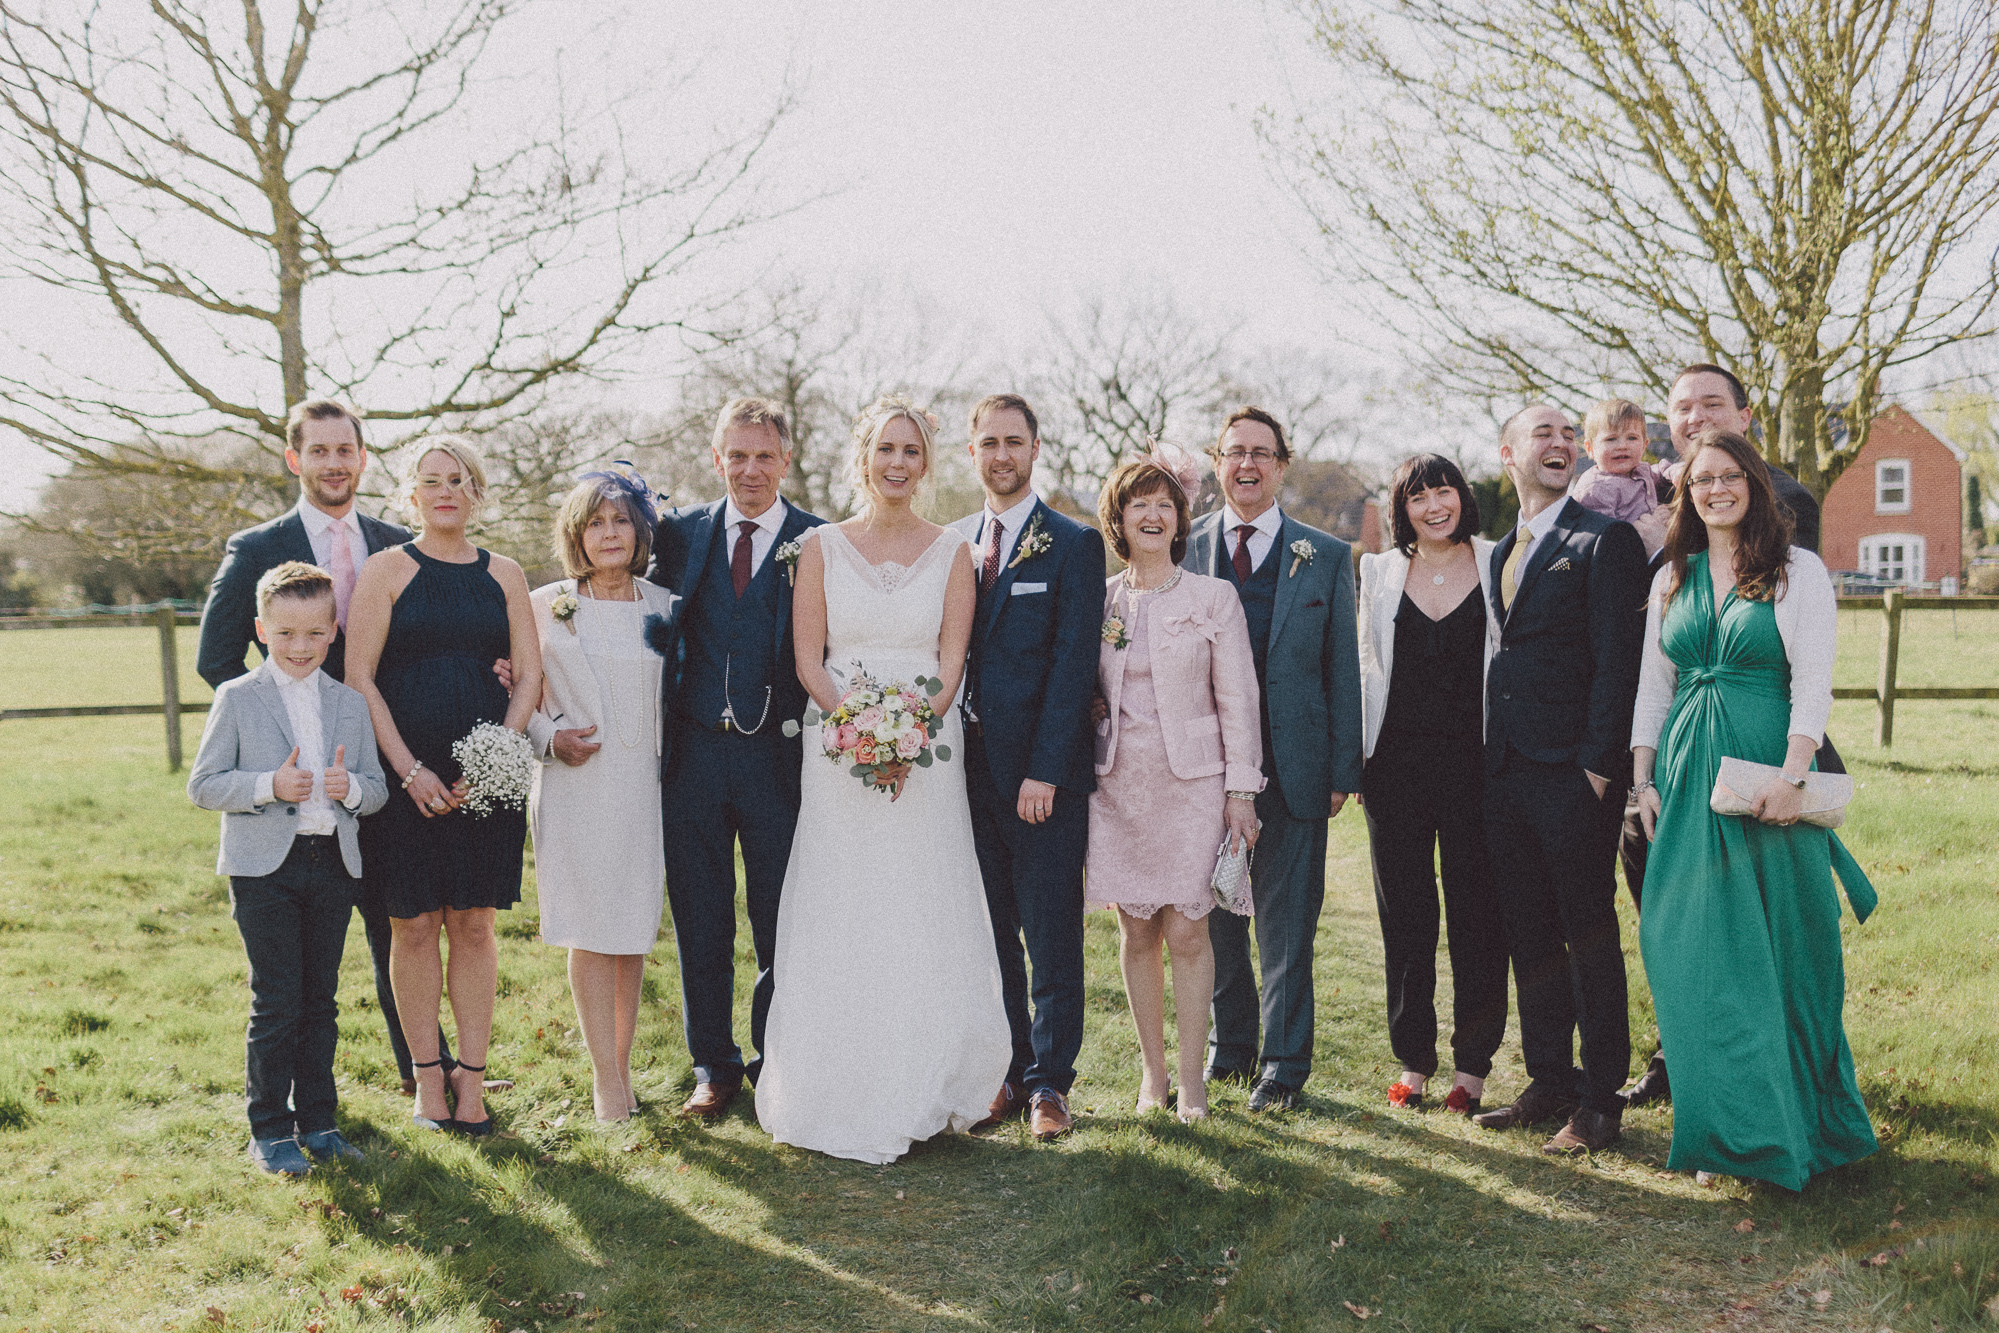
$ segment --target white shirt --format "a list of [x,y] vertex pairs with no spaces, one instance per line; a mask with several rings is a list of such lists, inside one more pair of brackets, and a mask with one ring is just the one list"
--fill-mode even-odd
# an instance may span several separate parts
[[1536,514],[1532,519],[1521,522],[1518,527],[1519,536],[1515,546],[1520,549],[1518,567],[1523,573],[1538,543],[1554,526],[1560,512],[1568,501],[1562,496]]
[[[289,676],[274,661],[268,660],[259,668],[279,690],[299,753],[297,767],[312,774],[313,786],[311,794],[298,804],[297,834],[327,836],[336,833],[336,816],[325,790],[324,770],[331,764],[324,738],[320,704],[321,671],[316,669],[302,680]],[[275,771],[258,775],[252,804],[260,806],[274,801]],[[350,779],[349,793],[344,803],[350,809],[358,808],[362,795],[359,783]]]
[[336,518],[301,497],[297,508],[310,542],[315,564],[331,572],[332,564],[333,527],[343,524],[349,531],[351,555],[357,572],[369,553],[356,509],[351,508],[344,517]]
[[751,535],[751,578],[755,577],[763,562],[775,545],[786,515],[785,503],[780,497],[764,510],[762,514],[752,519],[737,508],[732,499],[725,501],[724,517],[726,528],[724,557],[732,560],[736,543],[740,535],[739,525],[746,520],[757,525]]
[[982,514],[974,560],[976,569],[983,570],[989,539],[989,525],[995,518],[1004,525],[1000,544],[999,569],[1003,571],[1010,562],[1023,528],[1027,523],[1038,498],[1031,485],[1007,510],[996,513],[990,508],[990,500]]
[[1247,539],[1251,570],[1259,569],[1281,534],[1282,514],[1279,506],[1272,505],[1254,519],[1244,520],[1232,508],[1224,507],[1225,540],[1223,554],[1225,564],[1233,561],[1239,538],[1236,529],[1247,521],[1253,530]]

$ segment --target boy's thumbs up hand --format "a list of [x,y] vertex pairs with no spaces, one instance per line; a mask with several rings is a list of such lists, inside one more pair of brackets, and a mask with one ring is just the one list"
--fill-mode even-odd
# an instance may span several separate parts
[[274,774],[273,785],[273,794],[278,799],[290,802],[302,801],[310,797],[313,785],[312,775],[296,766],[300,751],[295,745],[284,763]]
[[327,797],[334,802],[345,802],[350,792],[349,774],[344,765],[344,745],[337,746],[332,765],[324,774],[324,787]]

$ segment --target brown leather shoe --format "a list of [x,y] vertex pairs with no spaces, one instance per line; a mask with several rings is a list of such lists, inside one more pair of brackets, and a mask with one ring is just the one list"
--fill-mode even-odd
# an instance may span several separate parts
[[1567,1124],[1543,1145],[1543,1153],[1562,1154],[1580,1150],[1591,1152],[1602,1150],[1621,1137],[1621,1111],[1602,1111],[1578,1110]]
[[1574,1099],[1561,1097],[1538,1083],[1531,1083],[1512,1104],[1471,1117],[1473,1123],[1486,1129],[1508,1129],[1558,1119],[1566,1120],[1575,1114],[1578,1105]]
[[1026,1103],[1017,1084],[1006,1079],[992,1101],[988,1116],[971,1127],[973,1132],[994,1127],[1009,1119],[1023,1114],[1026,1109]]
[[1049,1141],[1060,1137],[1073,1130],[1073,1118],[1062,1093],[1045,1088],[1034,1093],[1029,1106],[1030,1131],[1037,1140]]
[[715,1120],[723,1115],[741,1088],[741,1081],[705,1082],[697,1084],[693,1093],[681,1108],[681,1115]]
[[415,1078],[403,1078],[400,1084],[402,1096],[412,1098],[416,1095],[417,1087]]

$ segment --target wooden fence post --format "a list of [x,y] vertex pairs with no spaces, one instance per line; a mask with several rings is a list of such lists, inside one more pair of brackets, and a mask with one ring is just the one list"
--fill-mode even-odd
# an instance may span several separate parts
[[175,610],[171,605],[162,604],[154,614],[159,630],[161,671],[167,755],[170,772],[179,772],[183,761]]
[[1883,611],[1882,645],[1877,693],[1877,745],[1885,748],[1892,746],[1894,710],[1900,634],[1905,594],[1900,588],[1884,589],[1882,601]]

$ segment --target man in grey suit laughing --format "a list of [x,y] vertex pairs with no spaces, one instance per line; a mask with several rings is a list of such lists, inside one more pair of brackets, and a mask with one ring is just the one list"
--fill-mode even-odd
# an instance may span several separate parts
[[1309,1075],[1314,1038],[1313,946],[1325,889],[1328,822],[1360,786],[1362,721],[1354,568],[1349,544],[1282,513],[1277,504],[1290,455],[1281,424],[1261,408],[1243,407],[1229,417],[1212,455],[1225,506],[1194,522],[1184,568],[1229,580],[1243,599],[1261,694],[1265,788],[1255,802],[1262,826],[1253,877],[1254,923],[1263,971],[1260,998],[1249,954],[1249,920],[1218,911],[1208,917],[1215,958],[1214,1028],[1208,1058],[1208,1078],[1254,1080],[1251,1111],[1289,1108]]

